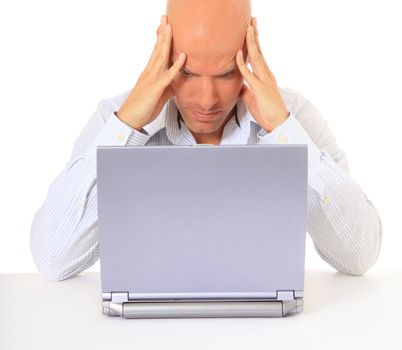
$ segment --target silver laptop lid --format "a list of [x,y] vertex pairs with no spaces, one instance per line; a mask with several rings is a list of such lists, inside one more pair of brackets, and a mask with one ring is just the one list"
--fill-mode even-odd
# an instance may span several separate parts
[[98,147],[97,158],[97,178],[100,253],[102,293],[119,292],[129,293],[130,298],[140,299],[205,298],[275,298],[277,291],[303,291],[304,279],[305,243],[307,208],[307,145],[241,145],[235,146],[167,146],[145,147]]

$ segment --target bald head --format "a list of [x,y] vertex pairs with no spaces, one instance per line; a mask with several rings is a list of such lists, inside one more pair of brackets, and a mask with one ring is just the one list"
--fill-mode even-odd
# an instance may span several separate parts
[[[234,63],[235,56],[238,50],[243,47],[246,31],[251,22],[251,6],[249,0],[167,0],[167,6],[166,13],[168,17],[168,22],[172,25],[173,33],[173,56],[176,58],[181,51],[185,52],[187,56],[186,66],[197,73],[204,74],[214,74]],[[199,73],[198,70],[204,70]]]

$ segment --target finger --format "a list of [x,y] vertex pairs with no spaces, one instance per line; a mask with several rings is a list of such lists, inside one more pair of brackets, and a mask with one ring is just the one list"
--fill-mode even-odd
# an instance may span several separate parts
[[186,60],[186,54],[183,52],[181,52],[176,60],[172,66],[166,71],[162,80],[162,83],[164,87],[168,86],[173,80],[179,72],[183,66]]
[[164,70],[167,64],[169,56],[172,39],[172,33],[170,24],[165,24],[162,32],[158,34],[158,38],[148,64],[153,70],[159,73]]
[[158,26],[157,33],[158,35],[163,29],[163,28],[167,23],[167,17],[168,16],[164,15],[162,17],[161,15],[160,25]]
[[257,18],[255,17],[253,17],[251,21],[251,25],[252,25],[254,29],[255,39],[256,44],[258,51],[260,54],[262,53],[259,42],[259,35],[257,27]]
[[160,24],[157,29],[156,33],[157,35],[157,40],[154,46],[153,52],[156,50],[160,42],[163,37],[163,31],[167,23],[167,17],[166,15],[162,15],[161,17]]
[[164,25],[162,24],[158,27],[157,32],[157,39],[153,48],[153,50],[150,57],[148,64],[149,64],[153,61],[154,57],[155,56],[157,52],[161,42],[163,38],[163,34]]
[[170,24],[166,24],[164,30],[164,36],[161,43],[160,48],[160,53],[161,63],[163,67],[166,67],[170,54],[172,42],[172,28]]
[[243,53],[242,50],[239,50],[236,56],[236,62],[243,77],[251,87],[255,86],[258,82],[258,78],[249,70],[244,61]]
[[254,26],[249,26],[247,30],[246,38],[246,42],[248,54],[253,71],[257,77],[263,80],[267,78],[268,73],[264,64],[264,59],[262,55],[259,51],[257,47],[254,31]]

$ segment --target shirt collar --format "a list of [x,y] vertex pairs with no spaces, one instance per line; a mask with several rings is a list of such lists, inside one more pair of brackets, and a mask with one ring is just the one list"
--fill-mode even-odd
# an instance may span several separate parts
[[[250,121],[253,120],[245,105],[244,101],[239,98],[236,104],[237,108],[237,115],[230,118],[227,122],[224,128],[221,141],[221,145],[238,144],[247,144],[250,134]],[[167,107],[165,111],[165,122],[166,134],[169,140],[175,145],[192,145],[196,144],[195,138],[185,124],[179,120],[177,107],[172,98],[167,103]]]

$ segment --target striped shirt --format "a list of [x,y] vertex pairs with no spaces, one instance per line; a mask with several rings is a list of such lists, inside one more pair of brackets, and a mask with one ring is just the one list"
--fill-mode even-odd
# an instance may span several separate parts
[[[348,173],[348,163],[345,153],[339,149],[327,122],[312,104],[299,93],[291,89],[279,88],[290,114],[287,120],[270,132],[266,132],[255,122],[242,100],[237,101],[237,113],[225,125],[220,144],[308,144],[308,208],[307,231],[311,237],[315,248],[322,259],[341,272],[356,275],[364,274],[376,261],[380,250],[382,235],[382,226],[378,212],[357,183],[352,180]],[[75,143],[70,160],[62,172],[50,185],[45,202],[36,213],[31,226],[30,247],[34,261],[38,269],[48,280],[57,281],[66,279],[78,274],[94,264],[99,257],[97,214],[96,146],[155,145],[185,145],[196,144],[194,137],[184,123],[180,122],[174,100],[169,100],[156,120],[145,127],[143,132],[133,129],[122,121],[114,114],[128,97],[128,91],[115,97],[102,100]]]

